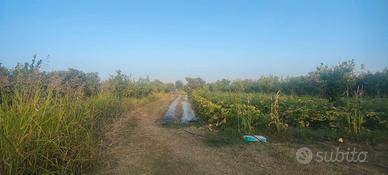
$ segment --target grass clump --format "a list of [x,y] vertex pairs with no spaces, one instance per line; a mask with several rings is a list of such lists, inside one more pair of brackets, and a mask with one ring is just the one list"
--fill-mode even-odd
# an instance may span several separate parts
[[50,90],[43,92],[39,88],[31,91],[16,90],[13,98],[10,99],[3,95],[3,102],[0,107],[0,147],[1,171],[5,174],[32,174],[51,173],[60,174],[79,173],[91,167],[93,162],[96,158],[96,149],[93,135],[94,127],[90,124],[93,119],[93,110],[85,100],[72,96],[59,96],[55,94]]

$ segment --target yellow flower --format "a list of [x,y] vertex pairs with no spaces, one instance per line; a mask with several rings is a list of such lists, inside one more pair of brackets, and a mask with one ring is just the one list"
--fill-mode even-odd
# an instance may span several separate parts
[[344,142],[343,138],[339,138],[338,140],[341,144],[342,143]]

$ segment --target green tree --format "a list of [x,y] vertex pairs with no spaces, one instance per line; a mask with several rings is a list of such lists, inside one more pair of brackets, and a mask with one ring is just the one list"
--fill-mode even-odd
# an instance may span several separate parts
[[184,86],[183,82],[181,80],[177,80],[175,83],[175,88],[178,90],[182,90]]
[[333,67],[330,67],[326,65],[321,64],[314,72],[310,73],[310,76],[318,82],[322,92],[322,95],[330,101],[332,102],[343,96],[350,96],[356,82],[355,66],[354,59],[349,61],[343,62]]
[[115,76],[112,76],[110,81],[111,81],[113,88],[113,93],[118,97],[120,97],[129,96],[128,92],[129,82],[129,77],[121,72],[121,70],[117,70]]
[[185,86],[185,90],[190,93],[194,90],[202,88],[206,85],[206,82],[200,78],[195,78],[187,77],[185,78],[187,82],[187,84]]
[[172,92],[176,90],[175,85],[174,83],[167,83],[166,85],[165,83],[166,90],[164,91],[168,92]]

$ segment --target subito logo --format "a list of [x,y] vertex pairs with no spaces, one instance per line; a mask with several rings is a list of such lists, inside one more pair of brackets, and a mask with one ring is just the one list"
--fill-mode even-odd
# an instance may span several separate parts
[[313,158],[313,154],[311,150],[312,149],[310,149],[306,147],[301,147],[303,148],[298,149],[296,153],[296,158],[299,163],[303,164],[307,164],[311,162]]

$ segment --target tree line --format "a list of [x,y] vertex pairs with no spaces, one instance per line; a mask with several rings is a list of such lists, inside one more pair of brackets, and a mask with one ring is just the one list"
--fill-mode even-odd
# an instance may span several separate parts
[[[18,64],[13,68],[8,68],[0,63],[0,96],[3,95],[12,96],[15,92],[16,89],[21,89],[34,87],[38,87],[44,89],[51,89],[57,94],[71,94],[80,96],[89,97],[102,93],[111,93],[117,97],[132,97],[139,98],[148,96],[154,93],[169,92],[175,91],[176,88],[174,83],[164,83],[159,80],[155,80],[151,81],[149,77],[136,79],[124,74],[119,70],[113,75],[112,75],[106,80],[101,80],[97,72],[90,72],[86,73],[80,70],[71,68],[63,71],[40,71],[42,61],[35,56],[34,57],[31,63]],[[178,84],[178,87],[183,86],[183,84]]]
[[300,96],[317,96],[326,98],[330,101],[334,101],[342,97],[352,97],[357,90],[362,92],[364,96],[375,97],[388,97],[388,67],[381,71],[373,72],[366,72],[364,67],[362,64],[360,69],[356,69],[356,65],[353,59],[331,66],[322,64],[313,71],[306,75],[289,77],[269,76],[263,76],[256,80],[244,79],[246,80],[236,80],[232,81],[227,79],[218,80],[215,82],[207,83],[200,78],[186,78],[187,83],[184,89],[189,92],[206,86],[211,91],[234,92],[257,93],[275,93],[280,90],[284,94]]

